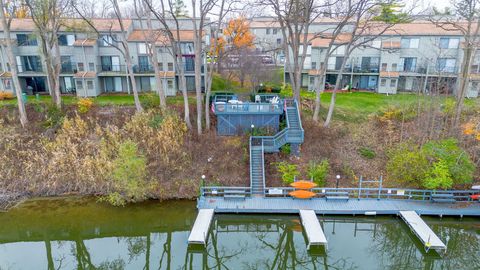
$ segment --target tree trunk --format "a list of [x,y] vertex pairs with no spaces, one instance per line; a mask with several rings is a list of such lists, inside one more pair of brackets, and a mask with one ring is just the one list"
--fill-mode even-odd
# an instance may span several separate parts
[[54,91],[56,106],[61,109],[61,103],[60,82],[61,60],[60,50],[57,37],[55,33],[53,44],[53,48],[54,52],[52,61],[53,63],[53,73]]
[[322,87],[322,84],[324,76],[320,75],[318,77],[318,82],[315,88],[315,107],[313,117],[313,121],[318,123],[319,121],[319,117],[321,106],[321,96],[322,90],[324,87],[324,83]]
[[[184,102],[184,120],[189,130],[193,129],[192,128],[191,119],[190,121],[189,104],[188,95],[186,85],[186,80],[185,75],[183,71],[183,68],[180,68],[179,73],[179,87],[182,93]],[[180,62],[181,65],[184,62]]]
[[12,41],[10,34],[10,29],[5,16],[4,12],[4,0],[0,0],[1,14],[0,13],[2,24],[2,28],[4,29],[4,33],[6,41],[6,51],[8,59],[10,63],[13,85],[16,94],[19,113],[20,122],[23,128],[27,127],[28,121],[27,114],[25,109],[25,105],[22,98],[22,91],[20,83],[18,77],[18,71],[15,57],[13,53]]
[[[151,19],[151,15],[150,11],[148,11],[147,18],[147,26],[149,33],[148,41],[149,47],[150,57],[151,63],[154,69],[157,92],[159,96],[160,106],[161,110],[166,108],[166,96],[163,85],[162,80],[160,76],[160,72],[158,66],[158,56],[156,48],[156,40],[152,40],[152,33],[153,29]],[[144,2],[144,8],[147,12],[148,8]]]
[[[200,24],[201,25],[197,26],[196,8],[196,1],[192,0],[192,5],[193,17],[192,21],[193,25],[194,37],[195,62],[194,70],[195,74],[196,103],[197,115],[197,134],[200,135],[202,134],[202,112],[203,108],[202,97],[201,72],[202,61],[202,33],[203,27],[202,25],[203,23],[201,19]],[[200,10],[202,10],[202,2],[200,2]],[[201,17],[204,14],[200,14]]]
[[[337,77],[335,86],[332,93],[331,99],[327,116],[324,125],[324,127],[328,127],[332,119],[335,105],[336,101],[336,93],[339,88],[340,90],[343,75],[343,71],[349,56],[349,53],[345,55]],[[349,51],[350,47],[346,47],[346,51]]]
[[474,53],[470,45],[466,46],[462,66],[462,70],[460,79],[460,83],[457,94],[456,99],[455,113],[452,125],[452,131],[456,130],[460,124],[460,120],[464,105],[464,101],[468,87],[469,81],[469,76]]
[[[125,51],[125,61],[127,66],[128,76],[130,80],[134,97],[134,101],[137,112],[142,112],[143,110],[142,106],[140,102],[137,87],[135,80],[132,63],[131,60],[128,43],[124,40],[122,41]],[[129,83],[128,80],[127,78],[127,83]]]

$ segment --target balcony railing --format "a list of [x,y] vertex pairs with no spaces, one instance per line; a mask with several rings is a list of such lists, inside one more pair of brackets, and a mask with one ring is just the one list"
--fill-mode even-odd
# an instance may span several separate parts
[[35,66],[16,65],[19,73],[43,72],[43,69],[41,65]]
[[98,70],[101,72],[112,72],[125,73],[126,71],[126,66],[124,65],[115,65],[101,64],[103,65],[98,65]]
[[132,68],[134,69],[134,73],[154,73],[154,69],[153,66],[149,65],[136,65]]
[[78,69],[76,64],[62,64],[61,67],[61,73],[68,73],[66,74],[70,73],[73,74],[78,72]]

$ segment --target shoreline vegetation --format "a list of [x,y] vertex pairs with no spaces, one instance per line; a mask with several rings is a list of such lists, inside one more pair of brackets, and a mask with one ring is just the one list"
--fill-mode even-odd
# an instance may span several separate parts
[[[64,109],[58,110],[47,97],[28,97],[27,109],[31,124],[25,131],[19,126],[13,100],[0,100],[0,207],[5,209],[24,199],[39,197],[78,196],[94,196],[113,205],[121,205],[151,199],[167,200],[174,199],[195,199],[202,183],[201,176],[206,175],[203,185],[247,186],[249,182],[248,173],[248,135],[221,137],[216,135],[214,128],[199,137],[183,123],[182,97],[168,97],[169,111],[158,109],[158,97],[154,94],[144,94],[139,97],[146,112],[135,113],[132,96],[117,95],[86,99],[63,97]],[[479,100],[469,100],[462,121],[462,129],[453,133],[447,132],[452,104],[450,98],[401,94],[393,96],[358,92],[338,94],[337,108],[331,128],[324,128],[312,121],[314,93],[302,92],[302,119],[305,132],[305,141],[298,158],[290,156],[288,146],[277,154],[266,155],[267,186],[280,186],[288,184],[291,174],[303,179],[315,177],[315,182],[330,187],[335,185],[335,174],[341,174],[341,187],[356,187],[360,176],[367,178],[384,177],[384,186],[440,189],[455,188],[468,188],[479,180],[480,131],[476,125],[480,118]],[[281,95],[291,97],[291,90],[284,86]],[[329,101],[330,93],[323,93],[322,102]],[[191,97],[191,107],[195,106],[195,100]]]

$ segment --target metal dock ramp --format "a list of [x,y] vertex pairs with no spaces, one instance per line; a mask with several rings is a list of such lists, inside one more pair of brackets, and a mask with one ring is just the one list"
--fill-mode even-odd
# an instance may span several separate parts
[[188,244],[200,244],[205,245],[206,243],[208,233],[214,214],[214,209],[200,209],[188,239]]
[[321,227],[317,217],[313,210],[299,210],[302,226],[304,227],[308,242],[307,249],[310,249],[310,246],[315,245],[317,246],[322,245],[327,249],[327,240]]
[[420,240],[424,246],[424,247],[427,252],[431,249],[446,252],[447,248],[446,246],[440,239],[423,220],[415,211],[400,211],[399,213],[402,218],[414,233]]

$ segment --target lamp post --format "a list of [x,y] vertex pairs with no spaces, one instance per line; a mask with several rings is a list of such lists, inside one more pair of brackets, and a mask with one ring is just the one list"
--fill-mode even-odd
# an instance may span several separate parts
[[339,176],[341,175],[336,175],[336,189],[338,190],[339,181],[341,177]]
[[251,135],[254,136],[253,132],[255,127],[255,125],[253,124],[251,124]]
[[204,184],[206,176],[204,175],[202,175],[201,178],[202,179],[201,182],[201,186],[204,186],[205,182]]

